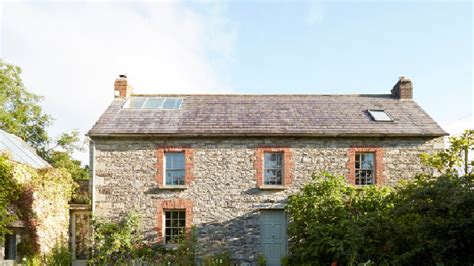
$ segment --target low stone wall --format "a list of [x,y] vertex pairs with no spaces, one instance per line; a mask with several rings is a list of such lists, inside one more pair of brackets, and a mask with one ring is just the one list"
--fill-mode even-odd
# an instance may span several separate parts
[[[192,223],[196,226],[199,252],[205,254],[222,251],[230,251],[234,259],[243,259],[254,260],[260,253],[260,230],[259,209],[285,203],[289,195],[295,193],[306,183],[310,181],[312,175],[327,172],[340,175],[349,175],[348,156],[351,147],[378,147],[383,153],[383,176],[385,185],[395,185],[399,180],[413,177],[416,173],[430,171],[420,164],[419,155],[423,152],[433,152],[444,147],[442,138],[435,139],[417,138],[240,138],[207,138],[175,139],[95,139],[95,179],[96,191],[95,208],[97,216],[114,219],[122,217],[131,210],[135,210],[142,215],[142,229],[146,238],[151,242],[157,241],[158,202],[167,199],[183,199],[192,202]],[[156,182],[157,164],[157,148],[164,145],[189,147],[193,151],[192,160],[192,173],[193,179],[186,189],[178,190],[161,189]],[[291,173],[292,181],[285,190],[266,190],[257,188],[256,171],[255,166],[257,150],[261,146],[286,147],[291,154]]]

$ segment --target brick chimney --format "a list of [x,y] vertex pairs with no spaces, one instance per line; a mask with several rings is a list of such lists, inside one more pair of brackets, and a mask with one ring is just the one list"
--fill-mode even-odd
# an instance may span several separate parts
[[403,76],[402,75],[397,83],[396,83],[391,91],[392,96],[393,96],[400,99],[412,99],[413,97],[413,86],[412,81],[408,78]]
[[127,78],[127,76],[122,74],[123,75],[119,75],[119,78],[116,79],[114,85],[114,93],[115,97],[127,97],[131,95],[132,91],[132,87],[128,85]]

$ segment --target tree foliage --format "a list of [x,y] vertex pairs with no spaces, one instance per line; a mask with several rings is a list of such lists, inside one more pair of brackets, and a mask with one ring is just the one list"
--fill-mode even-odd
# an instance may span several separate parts
[[474,152],[474,130],[466,130],[463,134],[449,137],[450,147],[444,150],[431,155],[429,154],[422,154],[421,158],[423,163],[432,167],[439,171],[441,173],[447,175],[455,175],[462,174],[466,175],[473,174],[474,161],[469,161],[469,152]]
[[443,263],[449,265],[470,264],[474,263],[474,187],[473,176],[441,176],[436,178],[420,175],[413,180],[405,182],[394,189],[381,188],[374,186],[359,188],[348,184],[343,177],[326,175],[322,177],[315,177],[314,181],[304,187],[301,192],[291,197],[287,206],[287,211],[290,217],[288,230],[290,238],[290,264],[305,265],[327,265],[334,261],[344,265],[353,265],[370,262],[375,264],[428,265]]
[[0,59],[0,128],[23,139],[29,143],[34,147],[38,149],[42,149],[48,143],[49,139],[46,129],[51,123],[51,117],[43,113],[41,106],[39,104],[42,98],[27,91],[20,77],[21,71],[20,67],[5,63]]
[[67,170],[75,180],[84,180],[89,179],[89,168],[81,166],[81,161],[73,159],[71,155],[75,151],[81,151],[84,149],[79,137],[79,133],[76,129],[71,132],[69,133],[62,133],[54,142],[54,147],[51,148],[45,151],[43,154],[44,159],[50,163],[53,167]]
[[320,177],[314,176],[313,181],[305,186],[300,193],[290,197],[287,208],[290,218],[288,230],[290,237],[290,264],[301,264],[312,262],[318,265],[328,265],[334,261],[346,265],[351,265],[357,262],[362,262],[375,259],[372,255],[377,254],[385,248],[384,235],[380,233],[385,225],[387,214],[391,208],[390,189],[371,186],[357,188],[348,184],[344,178],[326,174]]
[[469,130],[460,136],[450,138],[451,144],[448,149],[431,155],[423,155],[423,162],[436,169],[444,175],[438,176],[418,174],[411,180],[401,181],[398,186],[392,189],[373,186],[355,187],[347,183],[344,177],[337,177],[329,175],[315,176],[312,182],[304,186],[300,193],[290,197],[287,207],[289,217],[290,253],[289,260],[290,264],[309,265],[327,265],[334,261],[344,265],[351,265],[363,263],[406,265],[470,265],[474,263],[474,176],[469,166],[473,164],[468,159],[467,152],[473,150],[473,131]]
[[466,265],[474,263],[474,175],[459,176],[445,175],[435,178],[419,174],[413,181],[404,183],[397,189],[393,208],[390,214],[391,233],[390,244],[390,252],[396,256],[401,264],[424,265],[431,265],[442,263],[449,265]]
[[0,61],[0,128],[21,138],[35,148],[40,156],[42,157],[54,167],[64,169],[70,173],[76,180],[89,179],[88,167],[82,167],[80,161],[72,159],[72,155],[74,151],[83,151],[83,145],[80,140],[79,133],[76,129],[69,133],[63,133],[56,139],[50,137],[47,132],[47,128],[52,124],[52,117],[44,113],[40,104],[43,98],[27,91],[21,79],[21,70],[19,67]]

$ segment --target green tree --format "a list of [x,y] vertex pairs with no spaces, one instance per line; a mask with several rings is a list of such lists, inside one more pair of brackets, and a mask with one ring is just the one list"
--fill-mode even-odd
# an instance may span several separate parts
[[433,265],[441,263],[448,265],[471,265],[474,261],[474,176],[470,175],[461,176],[445,175],[438,177],[419,175],[412,181],[402,183],[397,191],[394,202],[394,207],[390,214],[390,251],[398,264],[407,265]]
[[51,116],[44,114],[40,103],[43,98],[27,91],[21,79],[21,69],[17,66],[5,63],[0,59],[0,128],[23,139],[35,148],[40,156],[50,163],[53,167],[62,168],[69,172],[72,176],[76,180],[89,178],[88,167],[82,167],[80,161],[72,159],[72,153],[83,149],[79,136],[79,132],[75,130],[69,133],[63,133],[56,139],[51,139],[47,133],[47,129],[51,124],[52,120]]
[[437,169],[441,173],[447,175],[468,175],[473,173],[474,161],[469,161],[469,152],[474,152],[474,130],[466,130],[463,134],[449,137],[450,147],[444,150],[431,155],[426,153],[422,154],[421,157],[423,163]]
[[29,143],[34,147],[38,149],[43,149],[49,140],[46,129],[51,123],[51,117],[43,113],[41,106],[39,104],[42,98],[27,91],[20,77],[21,71],[20,67],[5,63],[0,59],[0,128],[21,138]]
[[81,162],[78,160],[74,160],[71,155],[75,151],[83,151],[84,149],[79,137],[79,132],[76,130],[74,130],[70,133],[62,133],[54,142],[54,147],[46,150],[43,156],[53,167],[57,168],[61,168],[67,170],[75,180],[84,180],[89,179],[89,167],[81,167]]

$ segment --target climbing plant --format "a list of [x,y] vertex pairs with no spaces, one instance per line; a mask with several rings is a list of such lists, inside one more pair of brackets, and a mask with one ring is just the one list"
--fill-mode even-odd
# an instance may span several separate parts
[[12,211],[11,206],[12,202],[19,198],[20,194],[21,187],[14,178],[13,171],[13,167],[6,154],[0,154],[0,242],[4,242],[4,235],[11,232],[10,231],[7,226],[17,218],[16,214]]
[[[68,204],[76,185],[71,176],[67,171],[61,169],[49,168],[38,170],[22,164],[11,161],[7,154],[0,154],[0,200],[2,204],[0,206],[0,211],[6,214],[0,216],[1,231],[8,232],[8,227],[13,220],[21,220],[25,226],[23,240],[18,248],[20,255],[27,257],[33,257],[41,253],[47,253],[56,245],[60,244],[61,239],[67,239],[67,233],[69,220],[68,215],[69,211]],[[48,234],[49,238],[39,236]],[[68,244],[63,241],[63,244]]]

